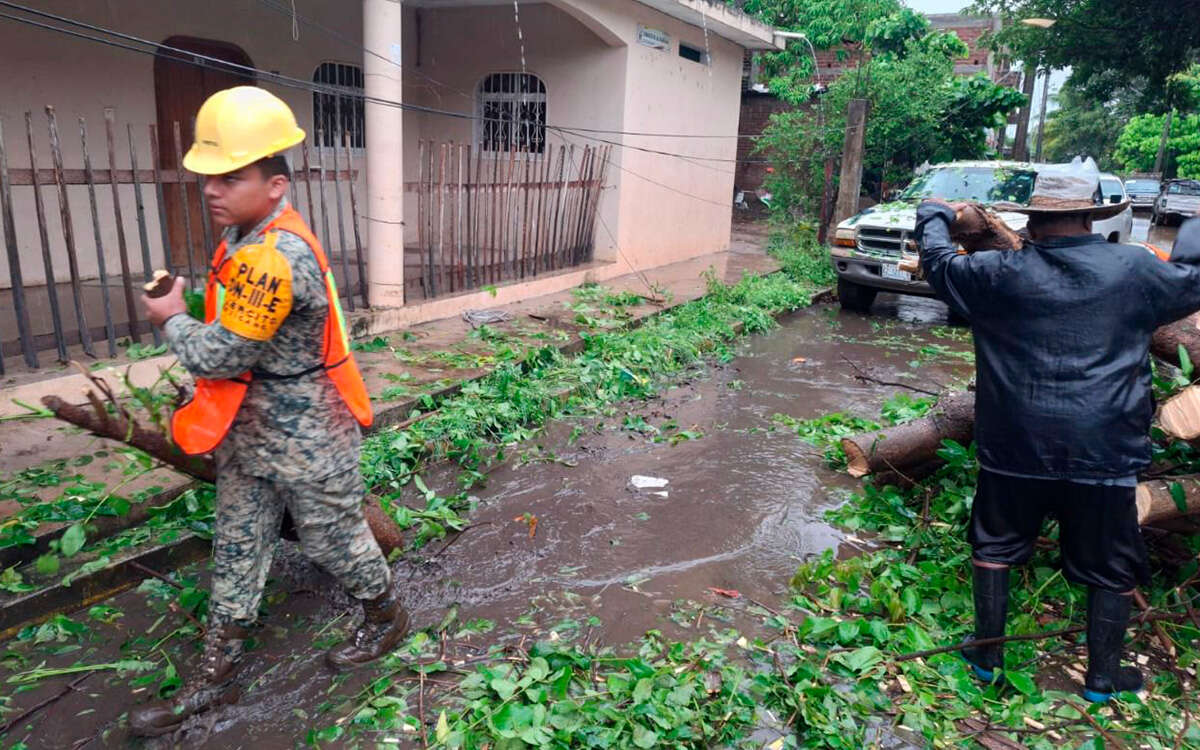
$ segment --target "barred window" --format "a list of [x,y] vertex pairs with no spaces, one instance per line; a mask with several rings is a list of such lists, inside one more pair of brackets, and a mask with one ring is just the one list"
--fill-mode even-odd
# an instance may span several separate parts
[[365,83],[362,69],[356,65],[329,62],[318,65],[313,77],[313,82],[343,89],[343,93],[313,92],[313,138],[316,145],[328,147],[343,144],[342,133],[345,133],[345,142],[355,148],[363,148],[365,144],[365,102],[363,96]]
[[537,76],[526,73],[493,73],[483,79],[478,87],[479,143],[483,151],[498,152],[514,150],[539,154],[544,153],[546,144],[546,114],[547,98],[545,85]]

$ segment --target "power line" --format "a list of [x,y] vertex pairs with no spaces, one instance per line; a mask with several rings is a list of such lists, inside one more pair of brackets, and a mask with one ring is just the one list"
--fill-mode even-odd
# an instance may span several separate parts
[[[0,7],[5,7],[111,36],[128,42],[123,43],[1,12],[0,17],[114,47],[155,56],[158,50],[165,50],[178,56],[175,61],[204,68],[227,72],[234,70],[253,75],[282,86],[330,95],[360,98],[366,102],[411,111],[463,120],[486,122],[512,122],[501,118],[488,118],[370,96],[355,89],[332,85],[326,85],[228,61],[138,37],[62,16],[30,8],[5,0],[0,0]],[[766,161],[727,159],[675,153],[625,144],[576,133],[580,137],[626,148],[680,159],[732,163],[764,163]],[[562,127],[538,123],[547,130],[561,133]]]
[[[284,5],[278,0],[257,0],[263,5],[289,17],[295,17],[306,24],[326,34],[343,42],[355,50],[374,57],[420,77],[431,83],[471,100],[475,98],[474,94],[432,77],[421,71],[409,69],[389,57],[368,48],[347,35],[323,25],[317,21],[298,13],[294,14],[292,8]],[[578,126],[555,126],[578,133],[594,133],[629,136],[692,139],[759,139],[761,135],[741,134],[726,135],[710,134],[695,134],[629,131],[593,128]]]

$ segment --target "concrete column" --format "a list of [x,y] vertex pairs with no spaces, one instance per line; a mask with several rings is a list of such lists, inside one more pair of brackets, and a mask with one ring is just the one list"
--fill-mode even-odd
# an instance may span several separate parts
[[363,61],[366,101],[365,110],[366,136],[365,165],[367,188],[365,207],[368,260],[368,297],[371,307],[398,307],[404,305],[403,146],[403,111],[395,105],[372,103],[371,98],[398,103],[402,101],[401,50],[403,5],[399,0],[363,0],[363,45],[374,54],[364,54]]

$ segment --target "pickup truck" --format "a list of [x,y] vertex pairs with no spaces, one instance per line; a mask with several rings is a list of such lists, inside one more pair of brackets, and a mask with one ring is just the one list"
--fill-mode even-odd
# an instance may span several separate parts
[[[936,197],[949,201],[976,201],[987,204],[1003,201],[1027,203],[1032,192],[1038,165],[1030,163],[1005,161],[965,161],[936,165],[919,172],[911,184],[900,193],[896,201],[877,205],[845,220],[837,226],[831,249],[831,260],[838,277],[838,293],[842,308],[863,312],[868,310],[879,291],[931,297],[934,293],[928,283],[897,267],[903,256],[917,254],[916,244],[911,236],[914,230],[916,205],[924,198]],[[1001,218],[1014,230],[1024,229],[1027,217],[1017,213],[1000,213]]]
[[1188,179],[1173,179],[1165,182],[1159,195],[1152,208],[1151,223],[1167,226],[1173,222],[1177,223],[1200,212],[1200,181]]

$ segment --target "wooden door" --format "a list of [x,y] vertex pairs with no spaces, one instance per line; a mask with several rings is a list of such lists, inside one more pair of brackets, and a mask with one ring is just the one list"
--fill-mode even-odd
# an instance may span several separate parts
[[[252,75],[232,67],[225,68],[212,61],[175,52],[160,50],[155,59],[154,71],[157,123],[159,138],[157,159],[166,179],[173,180],[179,165],[179,153],[186,153],[192,141],[192,125],[195,115],[206,98],[217,91],[234,86],[255,83]],[[216,237],[209,218],[202,209],[199,187],[193,174],[181,169],[187,187],[176,184],[164,184],[164,206],[172,265],[178,269],[204,268],[214,248],[206,247],[205,237]],[[224,42],[186,37],[170,37],[162,44],[249,68],[253,62],[241,48]],[[179,147],[177,151],[175,135],[177,125],[179,134]]]

